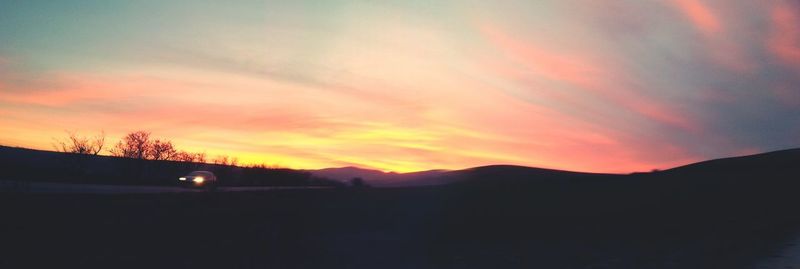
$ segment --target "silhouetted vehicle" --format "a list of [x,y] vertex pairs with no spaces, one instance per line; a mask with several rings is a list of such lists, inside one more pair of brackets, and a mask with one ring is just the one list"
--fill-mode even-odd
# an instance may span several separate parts
[[216,189],[217,185],[217,178],[212,172],[206,171],[194,171],[183,177],[180,177],[178,182],[180,186],[194,188],[205,188],[211,190]]

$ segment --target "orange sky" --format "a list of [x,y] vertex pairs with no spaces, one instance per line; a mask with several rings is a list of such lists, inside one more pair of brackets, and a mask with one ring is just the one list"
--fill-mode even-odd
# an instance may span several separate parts
[[[187,5],[160,3],[120,3],[65,10],[56,3],[18,3],[0,11],[0,41],[0,72],[0,144],[51,150],[53,139],[65,137],[65,129],[89,136],[105,130],[110,145],[128,132],[145,129],[156,137],[171,139],[180,149],[235,156],[245,164],[266,164],[297,168],[319,168],[351,165],[400,172],[434,169],[456,169],[493,164],[513,164],[584,171],[625,172],[661,169],[704,159],[800,146],[799,76],[800,72],[800,9],[791,1],[738,1],[684,0],[643,2],[616,0],[600,3],[589,1],[511,1],[501,4],[444,1],[435,5],[401,1],[383,4],[333,0],[325,6],[286,2],[240,3],[222,8],[204,0]],[[52,14],[42,21],[34,13]]]

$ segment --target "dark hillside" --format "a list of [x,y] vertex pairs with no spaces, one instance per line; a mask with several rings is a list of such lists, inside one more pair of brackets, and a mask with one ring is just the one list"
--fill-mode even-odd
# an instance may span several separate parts
[[[421,188],[339,188],[235,193],[231,192],[109,195],[10,193],[0,194],[0,239],[0,268],[80,267],[85,268],[392,268],[632,268],[704,269],[709,268],[753,268],[760,259],[774,255],[800,232],[800,183],[800,176],[791,166],[800,160],[796,150],[705,162],[661,172],[620,175],[578,173],[509,166],[494,166],[447,172],[455,184]],[[30,159],[58,156],[31,152]]]
[[[497,260],[504,260],[503,266],[515,267],[516,262],[530,266],[568,268],[753,268],[743,258],[769,249],[759,249],[769,245],[770,240],[791,235],[800,224],[800,215],[796,214],[800,204],[800,172],[793,167],[800,162],[800,150],[790,150],[742,157],[709,161],[661,172],[620,175],[604,175],[543,171],[521,167],[492,167],[466,173],[466,180],[449,186],[446,192],[450,194],[443,211],[443,222],[436,234],[442,250],[450,255],[464,257],[482,257],[471,261],[475,268],[497,266]],[[676,265],[672,267],[643,257],[654,257],[659,255],[672,256]],[[584,267],[593,264],[600,267]]]
[[70,183],[83,183],[121,185],[172,185],[177,178],[195,170],[206,170],[214,172],[218,177],[222,185],[229,186],[308,186],[312,185],[335,186],[340,186],[340,183],[319,178],[312,177],[310,173],[289,169],[252,167],[244,167],[186,162],[145,160],[106,156],[101,156],[44,151],[0,146],[0,168],[3,172],[2,180],[40,181]]

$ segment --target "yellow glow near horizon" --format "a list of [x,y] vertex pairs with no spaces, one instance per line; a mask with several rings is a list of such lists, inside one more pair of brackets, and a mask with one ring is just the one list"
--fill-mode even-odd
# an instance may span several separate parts
[[129,3],[86,3],[79,9],[64,10],[61,2],[16,2],[0,10],[0,136],[0,144],[50,150],[54,138],[63,138],[67,129],[88,137],[105,130],[109,148],[128,132],[144,130],[189,152],[206,152],[208,162],[221,154],[236,158],[241,165],[262,164],[300,169],[351,166],[401,172],[435,169],[455,169],[494,164],[511,164],[597,172],[647,171],[745,151],[787,148],[800,145],[800,94],[796,89],[800,82],[800,13],[797,2],[776,0],[762,2],[710,0],[630,1],[480,1],[476,2],[344,1],[321,4],[246,2],[233,5],[191,4],[169,1],[133,1]]

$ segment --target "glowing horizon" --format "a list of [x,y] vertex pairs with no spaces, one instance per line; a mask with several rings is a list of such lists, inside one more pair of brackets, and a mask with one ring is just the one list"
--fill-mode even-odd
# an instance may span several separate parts
[[351,166],[401,172],[507,164],[590,172],[628,172],[667,168],[707,159],[796,147],[800,147],[800,5],[789,0],[751,1],[695,0],[645,1],[509,1],[501,4],[482,1],[286,1],[245,0],[220,6],[213,1],[102,1],[80,0],[57,2],[8,1],[0,5],[0,144],[50,150],[52,141],[71,129],[86,136],[106,131],[108,148],[127,132],[142,130],[172,141],[180,150],[238,157],[241,163],[274,165],[302,169]]

